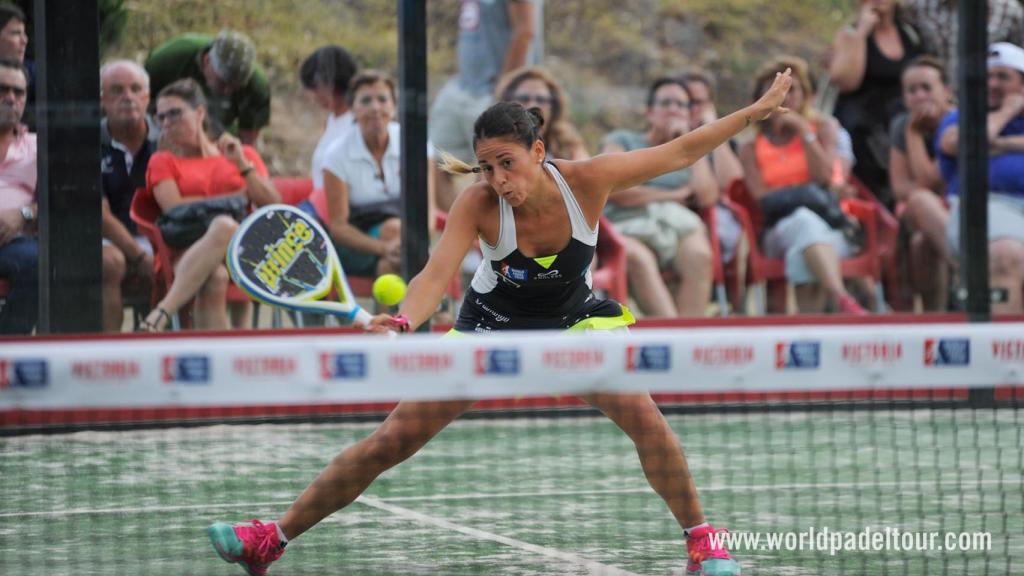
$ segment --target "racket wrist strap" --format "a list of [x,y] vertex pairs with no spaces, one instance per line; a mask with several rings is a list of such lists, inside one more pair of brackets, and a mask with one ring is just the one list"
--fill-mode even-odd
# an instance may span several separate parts
[[409,331],[411,326],[408,317],[403,314],[399,314],[391,317],[391,318],[399,332],[405,333]]

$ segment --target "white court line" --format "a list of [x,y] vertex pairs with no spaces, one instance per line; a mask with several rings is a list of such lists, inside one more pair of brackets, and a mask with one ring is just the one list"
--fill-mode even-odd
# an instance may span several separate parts
[[[873,488],[927,488],[936,486],[945,487],[976,487],[1000,485],[1020,486],[1024,479],[1015,479],[976,481],[958,481],[950,480],[939,482],[926,481],[914,482],[882,482],[806,483],[745,485],[698,487],[699,492],[749,492],[791,490],[815,490]],[[272,501],[223,504],[200,504],[107,508],[76,508],[61,510],[26,512],[0,512],[0,518],[43,517],[58,517],[74,515],[105,514],[129,514],[222,509],[247,509],[289,506],[293,501]],[[446,501],[538,497],[569,497],[574,496],[655,493],[650,487],[597,490],[447,494],[417,496],[373,497],[379,502]]]
[[571,553],[533,544],[512,538],[461,525],[439,518],[383,502],[375,498],[362,496],[358,498],[356,502],[391,513],[399,517],[457,532],[477,539],[491,541],[546,557],[556,559],[574,565],[586,568],[590,574],[612,576],[638,576],[637,574],[581,557]]

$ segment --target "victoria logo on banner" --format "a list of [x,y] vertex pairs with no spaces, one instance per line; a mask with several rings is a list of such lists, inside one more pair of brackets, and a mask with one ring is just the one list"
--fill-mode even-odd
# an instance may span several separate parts
[[627,372],[667,372],[671,370],[671,348],[667,345],[631,345],[627,347],[626,368]]
[[970,340],[966,338],[943,338],[939,339],[927,338],[924,344],[924,365],[930,367],[965,367],[970,365]]
[[475,374],[480,375],[503,375],[508,376],[520,374],[520,355],[518,349],[479,349],[475,351]]
[[790,369],[818,369],[820,365],[820,341],[794,341],[792,342],[776,342],[776,351],[775,367],[779,370]]
[[320,358],[321,378],[327,380],[365,379],[368,372],[366,354],[361,352],[342,352],[340,353],[321,353]]
[[166,383],[177,382],[188,384],[208,384],[211,376],[210,358],[204,355],[183,355],[181,356],[165,356],[162,360],[162,381]]
[[37,358],[27,358],[23,359],[0,359],[0,390],[9,389],[38,389],[47,387],[49,383],[49,368],[46,360]]

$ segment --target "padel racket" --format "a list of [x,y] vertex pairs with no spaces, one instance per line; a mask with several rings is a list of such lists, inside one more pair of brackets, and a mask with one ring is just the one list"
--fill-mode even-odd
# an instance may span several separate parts
[[[304,311],[333,314],[347,319],[367,324],[371,318],[370,314],[358,304],[349,286],[330,237],[313,217],[291,205],[275,204],[260,208],[246,218],[233,236],[227,251],[227,267],[236,284],[252,297],[269,305]],[[337,293],[337,301],[328,298],[333,289]]]

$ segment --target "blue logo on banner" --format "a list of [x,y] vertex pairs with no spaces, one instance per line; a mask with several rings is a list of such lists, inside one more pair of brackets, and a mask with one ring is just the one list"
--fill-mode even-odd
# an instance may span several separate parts
[[667,345],[645,345],[641,346],[629,346],[627,349],[627,361],[626,370],[632,372],[668,372],[671,368],[671,348]]
[[0,389],[10,388],[31,389],[38,389],[47,387],[49,383],[48,372],[48,364],[45,359],[24,359],[4,361],[0,361]]
[[185,356],[169,356],[163,358],[163,372],[162,376],[164,382],[178,382],[190,384],[204,384],[210,381],[210,361],[208,357],[203,355],[187,355]]
[[479,375],[517,375],[520,371],[520,358],[518,349],[481,349],[476,351],[475,358],[475,373]]
[[970,364],[970,340],[966,338],[947,338],[943,339],[925,339],[924,362],[925,366],[950,366],[965,367]]
[[776,343],[776,369],[817,369],[820,365],[820,343],[817,341],[797,341],[788,343],[782,342]]
[[367,358],[365,353],[359,352],[332,353],[325,353],[321,355],[321,376],[325,379],[361,379],[367,377]]

